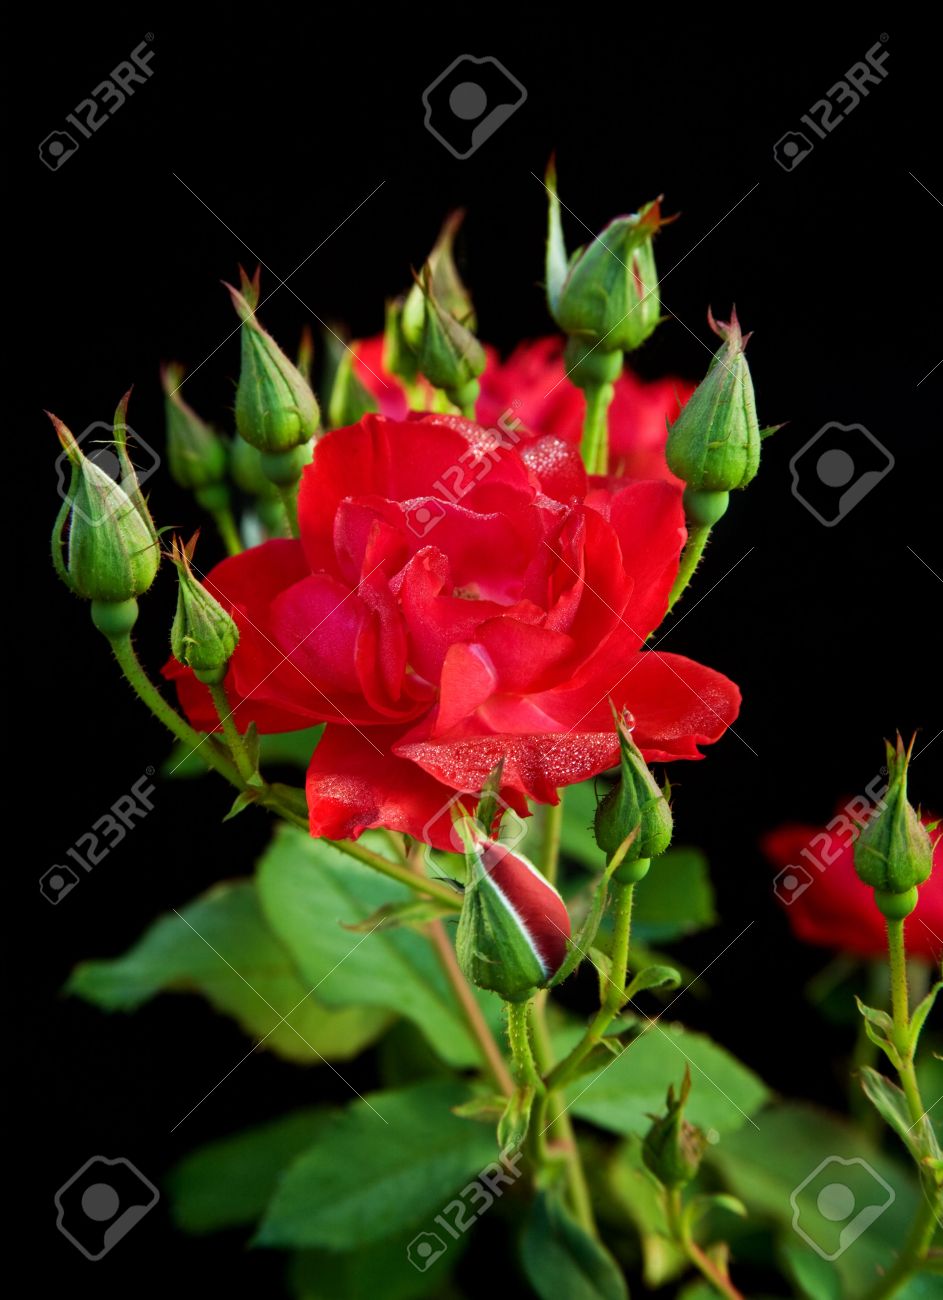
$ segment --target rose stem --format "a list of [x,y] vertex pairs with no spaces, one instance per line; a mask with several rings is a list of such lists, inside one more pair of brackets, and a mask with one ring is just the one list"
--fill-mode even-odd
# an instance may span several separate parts
[[230,557],[242,553],[244,547],[233,515],[229,506],[224,506],[211,511],[215,525]]
[[667,609],[669,613],[689,584],[700,560],[711,532],[711,525],[689,525],[688,536],[682,555],[678,572],[669,596]]
[[631,928],[632,909],[635,884],[614,881],[612,886],[614,923],[611,970],[601,1005],[584,1036],[571,1052],[550,1074],[547,1080],[548,1088],[558,1089],[570,1082],[575,1072],[602,1038],[606,1030],[624,1006]]
[[[926,1112],[919,1092],[910,1040],[909,994],[907,975],[903,919],[887,918],[886,922],[891,983],[892,1018],[894,1029],[893,1037],[901,1059],[901,1065],[898,1071],[914,1128],[923,1122]],[[924,1203],[915,1215],[910,1233],[895,1263],[867,1294],[866,1300],[878,1300],[893,1296],[926,1257],[937,1226],[937,1203],[940,1199],[940,1193],[921,1169],[919,1174]]]
[[[568,1186],[572,1207],[580,1224],[594,1237],[598,1236],[590,1195],[572,1122],[568,1112],[564,1108],[549,1122],[550,1139],[557,1141],[566,1153]],[[547,805],[544,826],[544,839],[541,866],[546,879],[555,885],[558,877],[560,844],[564,807],[564,791],[560,789],[558,805]],[[540,1075],[545,1079],[555,1065],[553,1049],[546,1017],[549,990],[538,991],[533,1003],[533,1047]],[[534,1121],[544,1127],[548,1108],[552,1104],[549,1091],[538,1099]]]
[[581,451],[587,472],[591,474],[606,474],[608,467],[608,409],[616,392],[613,383],[590,383],[585,389],[586,408],[584,418]]
[[715,1289],[730,1300],[744,1300],[743,1295],[692,1238],[689,1227],[684,1220],[681,1188],[666,1189],[666,1204],[668,1221],[675,1241],[682,1249],[687,1257]]
[[[238,789],[246,789],[246,784],[235,766],[215,748],[205,745],[207,735],[192,728],[163,698],[148,677],[135,652],[129,633],[109,639],[116,659],[132,689],[160,722],[179,740],[195,751],[199,750],[204,761]],[[351,842],[325,840],[340,851],[413,890],[428,893],[457,912],[461,907],[461,900],[451,889],[425,878],[420,879],[411,871]],[[307,830],[307,822],[279,799],[277,793],[266,787],[260,802],[293,824]]]

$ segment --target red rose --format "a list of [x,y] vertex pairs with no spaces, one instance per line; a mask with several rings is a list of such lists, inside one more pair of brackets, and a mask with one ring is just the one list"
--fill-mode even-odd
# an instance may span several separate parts
[[[840,949],[863,957],[883,958],[887,950],[885,920],[873,900],[873,891],[856,876],[853,861],[853,843],[846,832],[833,833],[814,826],[788,824],[764,836],[763,851],[778,872],[776,894],[787,910],[788,919],[796,936],[804,942]],[[919,889],[917,909],[905,920],[907,954],[938,963],[943,949],[943,838],[937,838],[934,849],[934,871]],[[821,871],[800,854],[803,848],[814,854],[817,861],[826,864]]]
[[[737,714],[739,691],[727,678],[686,658],[642,648],[663,617],[685,537],[680,491],[667,483],[595,481],[591,492],[576,448],[558,438],[524,438],[495,451],[493,435],[458,417],[426,415],[401,423],[370,414],[358,424],[323,436],[304,475],[298,500],[302,541],[274,540],[221,563],[209,576],[208,587],[233,614],[241,635],[225,684],[241,730],[254,719],[260,731],[282,731],[328,722],[309,769],[307,784],[312,833],[337,839],[382,824],[446,847],[450,842],[449,800],[455,791],[479,791],[498,759],[505,757],[501,797],[524,814],[526,798],[555,803],[557,787],[586,779],[612,765],[620,753],[609,701],[635,716],[634,738],[649,761],[700,757],[698,745],[716,740]],[[209,695],[187,670],[171,661],[183,705],[196,726],[216,727]]]
[[[479,425],[493,428],[507,412],[535,432],[555,435],[579,446],[586,401],[581,391],[565,377],[562,339],[552,337],[520,345],[504,363],[494,349],[486,348],[487,366],[481,377],[481,393],[475,409]],[[666,420],[674,420],[695,386],[675,378],[645,382],[626,369],[618,382],[609,415],[611,472],[636,478],[659,478],[679,484],[665,462]],[[379,337],[356,344],[358,376],[377,401],[382,413],[401,420],[408,414],[409,404],[401,384],[383,370],[383,339]],[[432,389],[421,380],[422,390],[431,403]]]

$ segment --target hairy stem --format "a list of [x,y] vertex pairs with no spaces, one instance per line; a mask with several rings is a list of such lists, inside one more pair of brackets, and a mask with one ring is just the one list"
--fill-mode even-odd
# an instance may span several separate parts
[[688,538],[682,553],[679,569],[668,600],[668,612],[672,609],[688,586],[698,565],[711,532],[711,525],[689,525]]
[[606,474],[608,467],[608,411],[616,390],[612,383],[603,382],[590,384],[584,388],[586,405],[584,417],[581,450],[584,463],[589,474]]
[[229,506],[223,506],[212,511],[213,521],[230,557],[242,553],[243,545],[233,514]]
[[602,1039],[606,1030],[624,1006],[631,927],[632,907],[635,887],[633,883],[624,884],[616,881],[612,885],[614,922],[611,968],[601,1006],[580,1041],[560,1064],[552,1070],[547,1080],[548,1089],[560,1089],[572,1080],[581,1065]]
[[731,1300],[744,1300],[742,1293],[736,1288],[728,1276],[711,1260],[709,1256],[694,1240],[684,1212],[682,1188],[677,1187],[664,1190],[667,1222],[673,1239],[682,1250],[687,1258],[719,1293]]
[[[549,1091],[545,1091],[535,1110],[533,1122],[549,1134],[550,1140],[559,1144],[565,1155],[567,1167],[567,1184],[572,1208],[579,1223],[592,1237],[598,1237],[591,1197],[573,1125],[568,1112],[564,1109],[559,1110],[547,1124],[546,1115],[556,1109],[556,1098]],[[547,990],[541,990],[534,999],[533,1014],[533,1047],[539,1071],[545,1079],[551,1071],[554,1063],[553,1051],[546,1019]]]
[[544,815],[542,857],[541,864],[544,876],[552,885],[556,886],[558,874],[560,846],[564,809],[563,804],[564,791],[559,790],[559,802],[555,805],[547,805]]

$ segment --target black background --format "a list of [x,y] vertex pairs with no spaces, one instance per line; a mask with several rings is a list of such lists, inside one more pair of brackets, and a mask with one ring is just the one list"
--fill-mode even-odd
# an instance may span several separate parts
[[[710,1000],[687,1002],[685,1018],[717,1034],[779,1090],[842,1105],[838,1066],[848,1041],[823,1027],[801,998],[805,982],[827,957],[792,943],[755,843],[761,832],[786,820],[826,820],[840,795],[860,791],[882,764],[882,736],[922,728],[913,795],[941,807],[939,660],[939,448],[940,340],[938,264],[943,186],[918,138],[925,111],[913,98],[920,33],[859,16],[828,35],[785,21],[763,36],[737,15],[645,15],[621,10],[566,24],[541,6],[443,33],[437,11],[377,12],[362,6],[302,18],[271,4],[240,25],[225,7],[84,24],[55,19],[22,57],[43,70],[28,96],[38,143],[151,31],[154,76],[57,172],[42,166],[27,129],[28,238],[9,253],[26,284],[7,313],[29,317],[34,383],[8,367],[7,391],[27,402],[15,440],[30,473],[6,477],[20,517],[15,560],[39,560],[15,636],[14,681],[29,676],[39,761],[11,786],[12,820],[27,832],[10,860],[23,884],[30,931],[25,964],[8,970],[10,1000],[33,1002],[22,1044],[31,1101],[31,1213],[45,1264],[71,1286],[87,1283],[92,1269],[53,1228],[52,1193],[93,1152],[128,1155],[155,1182],[189,1148],[318,1096],[342,1096],[339,1081],[255,1055],[171,1136],[168,1130],[247,1050],[240,1032],[195,1000],[163,998],[131,1017],[109,1017],[57,994],[75,960],[123,952],[153,917],[225,875],[246,873],[269,828],[255,813],[219,827],[229,797],[219,783],[159,787],[156,812],[56,909],[37,895],[35,879],[168,748],[163,733],[122,687],[85,612],[44,567],[48,533],[56,508],[53,435],[38,408],[51,408],[77,431],[109,414],[132,382],[131,425],[159,446],[163,429],[157,363],[173,356],[195,370],[184,395],[204,415],[226,422],[238,367],[238,336],[221,280],[261,259],[282,279],[326,240],[262,312],[266,325],[288,347],[314,312],[363,336],[381,328],[383,299],[405,287],[451,207],[467,207],[462,265],[477,302],[481,336],[503,347],[550,331],[540,286],[546,195],[537,178],[556,148],[570,245],[660,192],[681,216],[658,240],[668,320],[637,358],[643,373],[701,376],[708,359],[707,304],[724,316],[733,300],[747,330],[762,423],[790,422],[764,449],[762,473],[718,527],[684,620],[665,645],[723,670],[744,689],[738,726],[699,764],[675,766],[678,839],[704,844],[711,857],[723,922],[680,953],[699,970],[750,922],[754,925],[709,972]],[[100,1295],[154,1294],[212,1275],[220,1289],[278,1288],[276,1261],[233,1240],[190,1242],[172,1233],[163,1205],[93,1272]],[[527,103],[468,161],[457,161],[423,128],[422,90],[462,52],[496,55],[527,87]],[[790,457],[827,421],[865,425],[896,458],[891,474],[836,528],[824,529],[791,494]],[[886,32],[888,77],[790,173],[774,162],[774,144]],[[164,660],[174,587],[166,572],[143,607],[140,646],[154,669]],[[161,474],[148,484],[158,522],[193,526],[193,505]],[[376,1083],[369,1064],[350,1073],[360,1089]]]

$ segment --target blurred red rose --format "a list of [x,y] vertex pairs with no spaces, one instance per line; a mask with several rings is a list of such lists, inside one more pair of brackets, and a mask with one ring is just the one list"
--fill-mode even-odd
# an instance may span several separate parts
[[[486,347],[487,365],[481,379],[481,392],[476,408],[477,422],[484,427],[494,427],[506,412],[536,433],[556,435],[578,446],[581,438],[585,401],[583,393],[565,377],[562,339],[551,337],[520,345],[503,363],[494,349]],[[666,419],[674,419],[695,388],[685,381],[668,378],[646,383],[627,369],[618,381],[610,413],[610,472],[635,478],[658,478],[679,484],[665,463]],[[354,344],[358,360],[357,375],[378,402],[381,412],[399,420],[406,417],[410,406],[399,381],[384,371],[382,336]],[[420,389],[430,401],[433,390],[421,380]]]
[[[853,844],[848,832],[831,832],[812,825],[788,824],[764,836],[762,850],[777,871],[776,895],[785,907],[792,930],[804,942],[831,947],[865,957],[883,958],[887,950],[885,922],[873,899],[873,891],[856,876],[853,861]],[[939,963],[943,947],[943,838],[936,838],[933,873],[919,889],[918,907],[905,921],[907,954]],[[825,866],[821,871],[800,854],[805,847]]]
[[[716,740],[736,716],[740,692],[727,678],[686,658],[644,649],[645,639],[663,618],[685,536],[680,490],[664,482],[595,480],[591,493],[577,449],[557,437],[525,438],[495,449],[494,435],[459,417],[425,414],[404,423],[369,414],[359,424],[324,435],[304,473],[298,502],[302,541],[274,540],[222,562],[208,577],[207,586],[233,614],[241,635],[225,684],[241,731],[253,720],[262,733],[329,724],[310,764],[307,785],[312,834],[339,839],[381,824],[447,847],[452,826],[446,806],[454,791],[479,791],[498,759],[504,758],[502,798],[523,814],[526,798],[555,803],[557,788],[595,775],[615,763],[619,751],[609,701],[635,716],[634,738],[649,760],[701,757],[698,745]],[[170,661],[183,706],[196,725],[212,730],[216,719],[208,693],[186,669]]]

